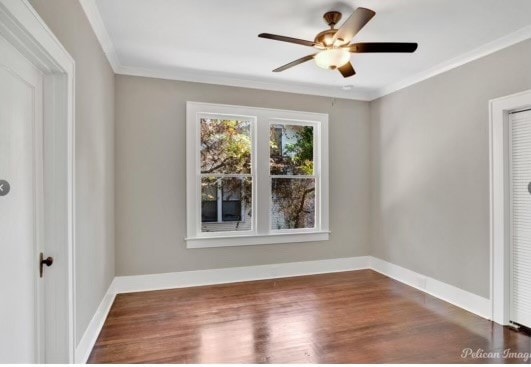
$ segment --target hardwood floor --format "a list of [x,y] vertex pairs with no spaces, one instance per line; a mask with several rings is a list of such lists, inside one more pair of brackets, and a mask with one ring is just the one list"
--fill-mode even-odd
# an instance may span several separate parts
[[[503,359],[503,351],[507,349],[514,353],[531,353],[531,337],[500,326],[370,270],[358,271],[231,284],[118,295],[89,359],[90,363],[488,363],[530,363],[524,356]],[[479,359],[460,357],[465,347],[476,353],[483,351],[491,354]]]

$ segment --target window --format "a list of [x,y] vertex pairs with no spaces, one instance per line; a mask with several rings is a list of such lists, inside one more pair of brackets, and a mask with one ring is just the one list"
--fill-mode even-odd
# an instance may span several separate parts
[[216,232],[249,231],[253,230],[252,221],[252,159],[253,155],[252,132],[253,120],[235,117],[205,115],[199,118],[200,150],[201,196],[201,232]]
[[314,148],[315,144],[313,126],[302,124],[295,125],[291,124],[271,124],[270,155],[270,174],[272,203],[271,208],[271,230],[316,228],[316,200],[315,191],[316,177],[314,173]]
[[187,102],[187,247],[193,248],[328,240],[328,163],[327,130],[328,116],[323,114]]

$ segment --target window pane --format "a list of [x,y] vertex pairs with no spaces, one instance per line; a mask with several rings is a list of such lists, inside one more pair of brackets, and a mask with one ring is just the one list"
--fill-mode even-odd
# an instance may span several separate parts
[[211,222],[217,222],[217,202],[215,201],[203,201],[201,206],[202,210],[202,222],[206,223]]
[[210,119],[201,119],[201,172],[204,174],[251,174],[251,126],[249,121]]
[[315,228],[315,209],[316,205],[315,198],[315,179],[302,179],[272,178],[272,229],[290,229]]
[[218,218],[217,207],[217,190],[218,192],[217,178],[203,178],[201,185],[201,212],[202,222],[217,222]]
[[240,201],[223,201],[222,206],[222,221],[227,222],[241,221],[242,216],[241,211],[242,206]]
[[245,177],[224,178],[216,177],[204,177],[202,180],[202,232],[248,231],[252,230],[252,179]]
[[270,171],[272,175],[314,175],[313,149],[314,133],[312,126],[286,125],[275,124],[271,125],[270,136]]
[[242,183],[242,179],[238,178],[230,178],[228,179],[223,179],[222,194],[222,221],[240,221],[242,217]]

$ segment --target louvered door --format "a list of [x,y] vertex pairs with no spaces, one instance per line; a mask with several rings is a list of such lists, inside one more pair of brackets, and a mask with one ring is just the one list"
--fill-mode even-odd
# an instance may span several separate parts
[[510,271],[511,287],[510,313],[511,321],[531,328],[531,110],[513,113],[510,116],[510,126],[511,162],[510,166],[511,188],[511,267]]

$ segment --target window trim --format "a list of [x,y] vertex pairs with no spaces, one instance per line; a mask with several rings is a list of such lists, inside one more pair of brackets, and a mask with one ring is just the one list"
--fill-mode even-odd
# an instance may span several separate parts
[[[228,105],[194,102],[187,102],[186,129],[187,144],[186,148],[187,214],[187,235],[186,240],[187,248],[198,248],[290,243],[316,241],[324,241],[329,239],[329,209],[328,114]],[[253,147],[251,167],[252,187],[252,230],[236,232],[201,232],[200,148],[200,131],[198,119],[205,116],[222,116],[226,118],[238,119],[245,118],[251,120],[251,136]],[[271,230],[271,180],[269,162],[269,131],[271,124],[280,124],[314,126],[315,131],[314,176],[307,176],[316,178],[316,227],[309,229]],[[258,182],[269,181],[269,189],[258,191]],[[258,215],[258,208],[262,208],[262,215]]]

